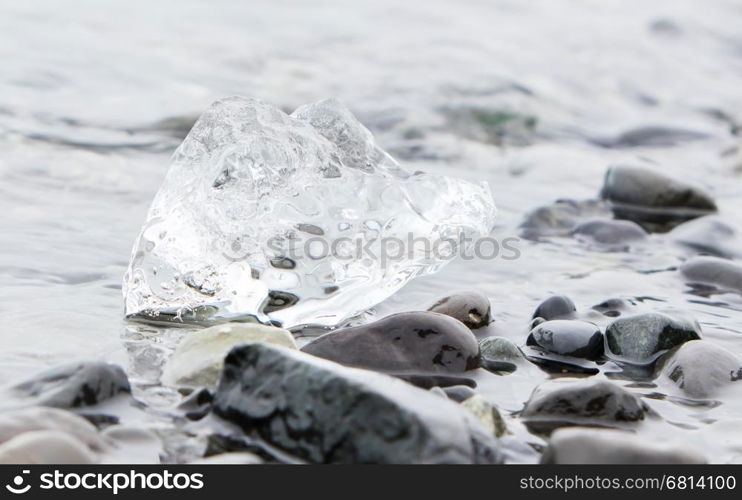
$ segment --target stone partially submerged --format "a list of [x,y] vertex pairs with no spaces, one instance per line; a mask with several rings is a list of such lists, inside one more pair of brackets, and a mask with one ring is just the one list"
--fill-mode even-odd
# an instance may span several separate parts
[[222,370],[224,357],[236,344],[251,342],[264,342],[296,349],[296,344],[290,332],[279,328],[257,324],[228,323],[215,326],[191,333],[183,338],[166,365],[163,372],[162,381],[169,385],[202,386],[215,386],[218,381]]
[[[413,277],[434,272],[456,255],[465,238],[470,241],[491,231],[495,209],[488,186],[446,177],[406,172],[376,144],[370,132],[336,101],[328,100],[301,107],[290,115],[255,99],[232,97],[217,101],[201,116],[174,156],[165,180],[155,198],[134,248],[124,283],[126,316],[151,321],[179,321],[206,322],[248,316],[277,321],[285,327],[307,324],[334,325],[387,298]],[[409,241],[430,243],[406,248]]]
[[298,458],[315,463],[494,463],[501,460],[496,440],[469,412],[450,400],[383,374],[343,366],[296,351],[268,344],[253,343],[235,347],[226,358],[224,371],[215,396],[214,412],[221,417],[237,424],[246,432]]
[[602,198],[607,201],[617,218],[636,222],[649,232],[665,232],[686,221],[711,214],[717,211],[716,203],[711,196],[700,188],[674,179],[656,171],[631,166],[615,165],[607,170],[601,194]]

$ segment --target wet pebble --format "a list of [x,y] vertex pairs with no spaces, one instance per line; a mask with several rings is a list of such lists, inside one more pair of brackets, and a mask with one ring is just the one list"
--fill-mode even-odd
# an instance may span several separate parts
[[458,385],[454,386],[450,386],[442,389],[446,396],[450,399],[457,402],[461,402],[474,396],[477,394],[475,390],[468,386],[464,385]]
[[576,312],[576,307],[574,303],[569,297],[562,295],[554,295],[545,300],[537,307],[532,316],[533,319],[541,318],[547,321],[558,319],[569,319],[574,317]]
[[523,361],[524,357],[519,348],[512,342],[506,338],[494,336],[485,338],[480,341],[480,350],[482,358],[493,361],[501,361],[515,363]]
[[594,375],[599,373],[600,370],[595,362],[588,360],[570,356],[560,355],[546,350],[538,346],[526,346],[522,347],[522,351],[528,361],[547,373],[560,374]]
[[248,342],[265,342],[284,346],[290,348],[296,348],[296,344],[290,332],[283,329],[259,324],[247,323],[228,323],[207,328],[187,334],[180,342],[165,367],[162,378],[163,383],[167,385],[197,387],[201,386],[212,387],[217,383],[223,366],[223,359],[232,347],[238,344]]
[[700,325],[695,321],[662,313],[654,312],[619,318],[611,323],[605,331],[607,355],[619,361],[641,365],[647,365],[653,362],[661,355],[671,349],[685,342],[701,338],[701,332]]
[[460,402],[461,406],[471,412],[488,431],[493,435],[497,437],[503,436],[507,431],[507,426],[503,417],[497,407],[481,396],[476,394]]
[[36,375],[8,389],[8,395],[12,405],[21,406],[45,406],[63,408],[76,408],[95,405],[121,394],[129,394],[131,391],[127,375],[120,366],[98,361],[87,361],[54,367]]
[[0,446],[0,464],[91,464],[96,462],[96,456],[89,450],[85,444],[68,433],[51,430],[41,430],[23,433],[7,441]]
[[639,167],[619,165],[608,168],[600,197],[607,201],[617,218],[634,221],[650,232],[665,232],[685,221],[716,212],[717,208],[711,196],[699,188],[679,181],[655,171]]
[[582,380],[560,379],[542,384],[535,389],[522,411],[521,416],[528,427],[535,432],[549,432],[558,427],[578,425],[603,426],[624,426],[644,419],[649,408],[638,397],[612,382],[592,379]]
[[717,396],[722,389],[742,379],[742,364],[736,356],[728,351],[708,341],[702,340],[695,340],[687,342],[675,350],[670,352],[660,365],[659,370],[670,380],[686,395],[692,398],[704,399]]
[[603,354],[604,337],[601,331],[596,325],[587,322],[574,320],[551,320],[543,323],[535,327],[530,333],[527,339],[527,345],[534,345],[556,354],[594,360],[600,358]]
[[613,138],[597,138],[592,141],[603,147],[612,148],[651,147],[669,147],[691,141],[706,139],[708,135],[702,132],[672,127],[662,126],[645,126],[628,130]]
[[519,227],[521,236],[531,240],[539,240],[543,238],[565,236],[571,235],[575,227],[581,222],[596,218],[607,218],[611,216],[610,210],[603,202],[595,200],[565,200],[557,201],[551,205],[540,207],[529,213]]
[[742,265],[732,261],[720,258],[707,256],[693,257],[680,267],[680,273],[687,283],[691,285],[701,285],[707,287],[711,287],[720,292],[727,292],[742,293]]
[[301,352],[267,344],[253,343],[234,347],[226,357],[224,370],[215,396],[214,411],[217,415],[240,426],[246,433],[257,436],[290,455],[315,463],[492,463],[501,461],[497,442],[471,414],[454,402],[383,374],[345,367]]
[[518,347],[509,340],[503,337],[489,337],[480,341],[481,366],[489,371],[500,375],[515,372],[520,365],[521,367],[528,363]]
[[424,389],[430,389],[436,387],[442,388],[454,386],[466,386],[474,389],[477,385],[475,380],[465,377],[447,375],[429,374],[403,373],[398,373],[388,372],[388,374],[405,381],[417,387]]
[[618,317],[625,311],[628,309],[628,303],[624,299],[616,298],[612,298],[595,305],[590,309],[599,312],[605,316],[610,317]]
[[707,462],[703,456],[689,447],[671,443],[648,442],[646,438],[630,432],[620,430],[573,427],[558,429],[551,435],[548,446],[542,456],[541,463],[546,464],[702,464]]
[[491,316],[491,308],[489,300],[486,296],[478,292],[460,292],[445,297],[438,300],[434,305],[429,308],[429,311],[447,315],[456,319],[463,323],[471,329],[476,329],[487,325],[492,321]]
[[647,239],[647,233],[643,228],[634,222],[626,220],[598,219],[582,222],[574,229],[573,233],[578,239],[583,241],[591,247],[597,250],[610,251],[626,251],[638,243]]
[[418,372],[425,373],[448,372],[454,373],[463,372],[479,366],[479,347],[476,339],[469,328],[459,321],[445,315],[432,312],[406,312],[392,315],[368,324],[339,330],[323,335],[302,348],[304,352],[346,365],[390,372]]
[[733,258],[742,256],[742,240],[733,226],[717,215],[710,215],[683,223],[671,231],[667,236],[670,240],[687,249],[693,254],[706,254],[718,257]]

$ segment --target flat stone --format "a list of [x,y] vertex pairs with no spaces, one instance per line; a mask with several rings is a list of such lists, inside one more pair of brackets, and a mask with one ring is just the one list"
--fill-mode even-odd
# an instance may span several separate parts
[[704,464],[707,460],[695,450],[672,443],[649,443],[646,438],[633,433],[620,430],[571,427],[559,429],[552,434],[548,446],[544,452],[541,460],[541,464]]
[[224,371],[215,396],[214,411],[217,415],[240,426],[249,435],[256,436],[287,453],[312,463],[494,463],[500,461],[500,454],[494,438],[465,410],[452,401],[383,374],[346,367],[296,351],[268,344],[253,343],[235,347],[226,358]]
[[459,373],[475,368],[479,365],[479,347],[476,339],[469,328],[459,321],[445,315],[432,312],[407,312],[392,315],[368,324],[342,329],[323,335],[302,348],[304,352],[350,366],[390,372],[417,372],[428,373],[444,372]]
[[593,142],[603,147],[612,148],[653,147],[669,147],[678,145],[686,142],[706,139],[709,137],[706,133],[693,130],[664,126],[642,126],[623,132],[616,137],[608,138],[599,138],[593,139]]
[[579,425],[610,427],[626,426],[644,419],[649,407],[638,397],[619,386],[606,380],[586,379],[578,380],[559,379],[539,385],[533,392],[521,413],[521,418],[533,432],[548,432],[559,427]]
[[288,330],[254,323],[229,323],[208,328],[191,333],[183,338],[165,367],[162,378],[163,383],[167,385],[190,386],[194,387],[201,386],[211,387],[216,385],[222,370],[224,358],[231,348],[238,344],[249,342],[262,342],[274,344],[296,349],[296,344],[292,335]]

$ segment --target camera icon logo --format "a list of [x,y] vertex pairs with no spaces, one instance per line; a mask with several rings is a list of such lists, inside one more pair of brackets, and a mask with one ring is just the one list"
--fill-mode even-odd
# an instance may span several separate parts
[[[13,479],[12,484],[7,484],[6,489],[10,492],[14,494],[24,494],[31,489],[31,485],[27,483],[24,487],[24,482],[25,478],[21,475],[16,475]],[[23,470],[21,474],[29,474],[31,470]]]

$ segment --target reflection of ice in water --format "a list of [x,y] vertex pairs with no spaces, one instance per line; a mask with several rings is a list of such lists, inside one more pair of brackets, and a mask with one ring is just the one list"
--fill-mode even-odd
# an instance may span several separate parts
[[[145,319],[203,321],[214,315],[222,317],[249,316],[277,320],[289,327],[304,324],[331,325],[357,314],[391,295],[411,278],[437,271],[458,249],[443,246],[486,235],[492,227],[495,208],[487,185],[419,173],[410,175],[376,145],[370,133],[338,101],[323,101],[297,109],[291,116],[257,100],[236,97],[219,100],[206,111],[175,154],[165,181],[157,195],[138,241],[125,280],[126,315]],[[409,238],[431,241],[431,252],[405,247]]]

